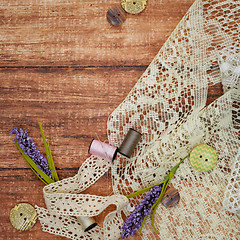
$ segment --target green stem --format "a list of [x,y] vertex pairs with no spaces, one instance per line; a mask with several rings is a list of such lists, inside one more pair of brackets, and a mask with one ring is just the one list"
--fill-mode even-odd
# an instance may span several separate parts
[[141,236],[141,234],[144,223],[147,217],[147,215],[146,215],[143,220],[143,221],[139,230],[139,239]]
[[53,180],[55,181],[53,182],[59,181],[59,180],[56,170],[53,160],[51,152],[49,145],[49,144],[46,139],[43,131],[41,123],[39,121],[39,126],[43,140],[45,148],[45,150],[46,154],[49,167],[50,171],[51,170]]
[[162,184],[163,182],[159,183],[158,183],[150,186],[146,188],[145,188],[133,193],[126,196],[127,198],[131,198],[137,196],[150,190],[152,187]]
[[157,208],[161,201],[167,189],[169,183],[172,178],[175,174],[180,165],[184,160],[190,156],[190,154],[189,154],[183,158],[177,165],[172,168],[170,172],[166,177],[164,180],[164,183],[162,188],[161,193],[155,204],[152,206],[153,210],[151,222],[153,228],[156,233],[157,233],[157,231],[154,224],[154,219]]
[[126,196],[127,198],[131,198],[139,195],[148,191],[153,187],[161,184],[164,183],[165,180],[165,183],[167,178],[169,182],[170,181],[176,172],[181,163],[188,157],[191,155],[189,154],[183,158],[177,165],[172,168],[170,172],[166,177],[163,182],[152,185],[146,188],[145,188],[133,193]]
[[163,197],[166,191],[169,181],[168,181],[164,183],[162,189],[161,193],[155,204],[152,206],[153,209],[151,223],[153,228],[156,233],[158,234],[154,224],[154,219],[157,208],[159,204],[160,204]]
[[180,165],[184,160],[190,156],[190,154],[189,154],[183,158],[177,165],[172,168],[169,174],[170,176],[170,181],[171,179],[176,172]]

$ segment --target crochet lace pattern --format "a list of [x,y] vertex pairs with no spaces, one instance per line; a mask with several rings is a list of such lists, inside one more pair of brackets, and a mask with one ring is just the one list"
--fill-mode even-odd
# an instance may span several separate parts
[[[220,51],[219,56],[219,63],[221,74],[222,83],[225,91],[227,91],[230,89],[235,89],[240,91],[240,47],[236,45],[235,46],[227,47]],[[229,211],[240,215],[240,145],[238,151],[238,152],[235,158],[235,162],[232,166],[231,172],[231,176],[229,178],[227,187],[224,196],[223,207]],[[233,119],[235,125],[239,125],[240,121],[239,122],[240,116],[240,105],[236,106],[237,102],[235,102],[235,109],[231,112],[235,116]]]
[[[221,0],[217,1],[197,0],[188,11],[147,69],[126,98],[115,110],[110,116],[107,123],[109,143],[115,146],[120,146],[129,128],[132,127],[143,134],[142,138],[132,157],[128,159],[119,154],[112,165],[103,159],[92,156],[85,161],[76,176],[49,185],[44,188],[44,195],[47,209],[36,207],[43,230],[52,233],[74,239],[94,240],[98,239],[111,240],[117,239],[121,236],[120,229],[123,224],[123,212],[126,216],[130,215],[128,204],[135,206],[143,196],[128,200],[125,196],[133,192],[163,180],[168,170],[191,151],[197,144],[204,143],[210,145],[216,150],[218,157],[217,165],[212,171],[203,173],[195,171],[187,159],[180,167],[171,182],[180,193],[181,199],[178,205],[173,208],[169,208],[159,205],[155,218],[155,226],[160,234],[156,236],[148,218],[142,230],[142,239],[146,240],[163,239],[219,239],[239,239],[240,225],[240,216],[230,213],[222,207],[225,191],[229,183],[232,167],[239,148],[239,116],[240,96],[238,88],[229,90],[221,97],[206,107],[206,103],[208,87],[220,82],[223,73],[220,69],[218,61],[219,51],[227,47],[232,47],[238,44],[240,23],[240,1]],[[114,195],[105,197],[80,193],[97,181],[111,166]],[[84,233],[76,216],[96,216],[111,204],[116,205],[116,210],[107,215],[102,226],[97,226],[88,232]],[[239,163],[233,167],[239,175]],[[239,202],[232,201],[237,204],[233,209],[239,209]],[[239,182],[237,186],[239,194]]]

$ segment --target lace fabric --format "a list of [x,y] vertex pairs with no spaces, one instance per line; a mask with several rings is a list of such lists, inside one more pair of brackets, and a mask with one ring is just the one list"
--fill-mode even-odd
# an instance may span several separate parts
[[225,191],[223,203],[224,208],[231,212],[235,213],[240,215],[240,147],[236,156],[235,161],[232,168],[231,173],[231,175],[229,179],[226,191]]
[[[217,165],[212,171],[204,173],[198,172],[192,168],[190,163],[187,159],[180,167],[171,183],[179,191],[181,199],[178,205],[171,209],[159,205],[155,219],[155,225],[160,235],[154,234],[150,221],[143,229],[142,236],[143,239],[238,239],[239,235],[239,217],[231,214],[222,209],[222,202],[227,183],[230,176],[230,167],[239,145],[239,141],[236,137],[236,131],[232,123],[232,110],[233,102],[237,100],[240,105],[239,93],[231,91],[198,113],[190,115],[187,121],[178,128],[174,130],[161,140],[154,144],[146,155],[138,156],[138,159],[134,166],[139,166],[138,170],[135,174],[143,185],[153,184],[161,180],[166,174],[166,172],[197,145],[201,143],[205,143],[216,149],[218,156],[218,161]],[[141,163],[146,160],[145,166]],[[138,202],[139,198],[133,201]]]
[[235,46],[227,47],[220,51],[219,54],[219,63],[221,74],[222,83],[224,87],[225,92],[230,89],[233,88],[239,88],[240,90],[240,47],[236,45]]
[[[128,204],[128,199],[122,195],[105,196],[105,197],[80,193],[83,191],[95,182],[111,167],[109,162],[97,157],[90,156],[83,164],[80,168],[78,174],[72,178],[68,178],[46,186],[43,190],[47,209],[36,206],[37,213],[42,226],[43,231],[67,237],[71,239],[84,239],[88,240],[107,239],[118,239],[120,229],[116,226],[121,226],[123,222],[121,215],[121,209]],[[112,204],[116,205],[117,209],[106,216],[102,227],[97,226],[90,231],[85,233],[81,226],[81,223],[78,221],[77,216],[96,216]]]
[[[200,143],[206,143],[216,149],[218,156],[217,166],[211,172],[203,173],[195,171],[187,160],[181,165],[172,182],[174,186],[180,193],[181,199],[178,205],[170,210],[162,206],[158,207],[155,219],[156,226],[160,234],[156,235],[153,230],[148,219],[142,231],[142,239],[148,240],[161,239],[238,239],[240,230],[240,219],[237,215],[231,214],[222,208],[222,203],[224,195],[231,173],[231,168],[239,146],[239,110],[240,98],[238,89],[229,91],[206,108],[206,103],[208,87],[221,81],[221,74],[218,62],[218,52],[224,48],[234,46],[239,38],[240,16],[240,5],[239,1],[222,0],[216,1],[197,0],[191,7],[127,97],[110,116],[107,123],[109,143],[115,146],[120,146],[129,128],[132,127],[144,134],[134,153],[132,158],[128,159],[118,154],[112,166],[101,158],[91,157],[86,160],[75,177],[63,180],[45,187],[43,192],[48,210],[37,207],[40,221],[45,231],[75,239],[118,239],[120,235],[120,228],[123,223],[122,212],[129,216],[128,199],[123,196],[162,180],[169,169],[190,152],[192,148]],[[81,194],[81,192],[95,182],[107,171],[111,166],[114,196],[105,197]],[[96,216],[111,203],[117,205],[117,210],[111,213],[106,217],[102,227],[97,227],[85,234],[77,225],[76,216]],[[131,206],[135,206],[142,196],[130,200]]]
[[[219,63],[221,74],[222,83],[224,88],[225,92],[231,89],[236,89],[240,90],[240,48],[237,46],[231,46],[224,49],[220,51],[219,56]],[[231,171],[231,175],[229,178],[227,187],[224,195],[223,206],[226,210],[236,214],[240,214],[240,148],[239,148],[233,165]],[[234,104],[235,108],[232,113],[233,115],[233,121],[235,125],[239,125],[240,113],[240,105],[236,103]]]

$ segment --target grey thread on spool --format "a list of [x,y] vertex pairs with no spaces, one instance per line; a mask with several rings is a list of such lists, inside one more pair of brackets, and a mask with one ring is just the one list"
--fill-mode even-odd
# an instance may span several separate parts
[[97,226],[97,224],[93,218],[86,216],[78,216],[77,218],[78,220],[81,224],[84,230],[84,232],[86,232],[90,230],[96,226]]
[[142,135],[142,134],[138,132],[132,128],[130,128],[121,145],[118,150],[118,152],[127,157],[130,158],[134,150]]

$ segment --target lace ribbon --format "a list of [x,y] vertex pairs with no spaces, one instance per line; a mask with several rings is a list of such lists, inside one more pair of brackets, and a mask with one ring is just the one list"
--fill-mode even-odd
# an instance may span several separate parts
[[[88,240],[103,239],[118,239],[120,233],[120,229],[115,227],[123,225],[123,221],[121,217],[121,210],[128,205],[128,199],[122,195],[114,195],[105,197],[86,194],[82,194],[80,193],[96,182],[102,175],[108,171],[110,164],[106,160],[92,156],[91,155],[83,164],[80,168],[78,173],[76,176],[45,186],[43,190],[46,204],[48,209],[41,208],[37,206],[36,207],[41,224],[44,231],[74,239],[84,239]],[[83,228],[77,218],[79,216],[89,216],[89,217],[98,215],[110,205],[115,204],[117,209],[106,216],[102,227],[97,226],[88,232],[84,232]]]

